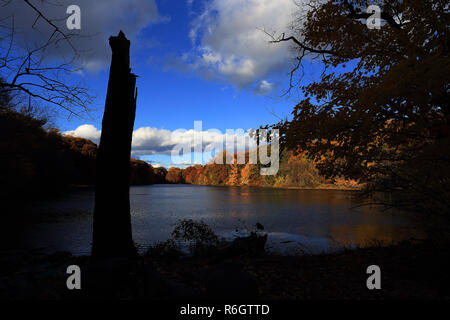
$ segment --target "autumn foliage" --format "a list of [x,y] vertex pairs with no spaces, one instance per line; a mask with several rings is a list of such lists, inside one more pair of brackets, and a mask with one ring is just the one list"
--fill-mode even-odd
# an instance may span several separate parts
[[[309,83],[292,81],[291,85],[301,90],[304,98],[295,106],[290,120],[280,122],[272,127],[280,130],[283,146],[294,149],[300,146],[316,164],[321,174],[331,178],[362,179],[365,183],[369,201],[404,209],[437,214],[447,214],[450,210],[450,136],[449,77],[450,73],[449,44],[449,22],[448,1],[439,0],[349,1],[313,1],[306,17],[294,22],[291,35],[275,37],[273,42],[289,41],[297,54],[299,64],[296,70],[301,70],[302,59],[309,57],[322,66],[323,71],[318,78]],[[381,8],[382,26],[378,29],[368,29],[364,20],[370,16],[365,9],[374,4]],[[377,199],[380,193],[389,194],[389,200]]]
[[182,179],[175,180],[173,177],[179,177],[179,173],[180,169],[173,168],[169,169],[168,179],[173,183],[182,183],[202,185],[247,186],[281,187],[322,188],[360,188],[360,183],[356,180],[349,180],[344,178],[334,179],[326,179],[320,175],[314,162],[306,157],[304,153],[297,153],[290,151],[284,150],[280,158],[280,167],[278,173],[274,175],[260,175],[261,164],[250,164],[248,160],[248,151],[245,156],[246,164],[237,164],[237,154],[234,155],[234,160],[232,164],[217,164],[212,161],[204,166],[198,165],[188,167],[182,171]]
[[180,168],[172,167],[170,167],[166,175],[166,181],[173,184],[184,183],[184,181],[182,171]]

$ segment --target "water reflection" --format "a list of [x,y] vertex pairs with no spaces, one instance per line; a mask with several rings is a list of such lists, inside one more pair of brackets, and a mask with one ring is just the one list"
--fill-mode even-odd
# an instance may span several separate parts
[[[258,222],[263,224],[269,235],[268,247],[273,250],[282,251],[292,248],[313,253],[332,249],[337,243],[348,246],[363,246],[377,240],[387,244],[411,237],[417,237],[418,232],[410,218],[402,214],[382,212],[377,208],[364,207],[357,210],[350,209],[354,204],[354,195],[350,192],[327,190],[291,190],[243,187],[218,187],[179,185],[132,186],[130,194],[134,241],[145,246],[168,238],[173,227],[178,220],[187,218],[206,221],[220,236],[229,237],[236,236],[236,228],[241,234],[246,227],[250,229]],[[92,225],[93,189],[86,189],[58,201],[47,203],[36,209],[51,212],[64,213],[65,219],[33,225],[21,232],[22,245],[28,247],[45,247],[48,251],[67,250],[77,254],[87,254],[90,249]]]

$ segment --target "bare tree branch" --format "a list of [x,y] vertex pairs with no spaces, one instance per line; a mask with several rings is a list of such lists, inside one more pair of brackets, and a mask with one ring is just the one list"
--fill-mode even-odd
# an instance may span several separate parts
[[22,0],[29,6],[37,13],[37,17],[34,23],[33,24],[33,28],[40,17],[41,18],[47,22],[48,24],[54,28],[54,30],[49,39],[48,42],[52,39],[55,34],[59,34],[64,38],[74,51],[74,52],[78,52],[77,51],[70,40],[69,36],[65,33],[61,31],[59,27],[57,26],[38,9],[28,0]]
[[[70,39],[81,36],[64,32],[56,23],[64,18],[56,19],[47,17],[43,11],[30,0],[23,0],[24,3],[36,13],[36,18],[30,22],[30,28],[39,31],[36,27],[39,19],[45,22],[51,29],[50,36],[33,48],[26,48],[16,43],[16,33],[13,15],[9,17],[0,17],[0,29],[5,30],[0,36],[0,76],[3,80],[1,84],[4,91],[21,93],[27,95],[30,102],[31,98],[45,102],[49,107],[53,106],[68,112],[69,116],[75,115],[80,117],[82,113],[88,112],[93,99],[88,88],[84,87],[79,83],[73,84],[72,76],[81,70],[75,67],[80,54]],[[64,41],[71,49],[72,53],[69,57],[55,58],[49,58],[47,52],[57,46],[60,41]],[[11,1],[3,1],[2,6],[10,5]],[[44,0],[40,3],[48,2]]]

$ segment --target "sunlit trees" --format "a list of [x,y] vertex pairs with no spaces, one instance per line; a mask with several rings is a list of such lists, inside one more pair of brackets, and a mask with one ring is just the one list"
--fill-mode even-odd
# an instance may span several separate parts
[[[285,149],[280,158],[280,168],[277,174],[273,175],[261,175],[261,165],[249,163],[249,152],[246,152],[245,158],[246,164],[237,164],[237,155],[234,155],[234,159],[232,164],[217,164],[212,161],[204,166],[200,165],[192,166],[182,170],[183,183],[203,185],[256,186],[281,187],[306,187],[310,188],[321,187],[332,187],[336,185],[347,188],[360,188],[359,182],[342,178],[331,180],[327,180],[324,176],[320,175],[313,160],[307,158],[305,152],[301,153],[297,153]],[[172,171],[168,178],[171,183],[179,183],[179,172],[175,168],[168,171]]]
[[176,167],[170,167],[166,175],[166,182],[174,184],[184,183],[183,177],[183,173],[181,169]]
[[287,160],[282,162],[285,163],[284,170],[286,174],[286,179],[285,184],[291,186],[313,187],[321,184],[325,183],[324,177],[319,175],[319,173],[313,161],[305,156],[305,152],[297,152],[290,151],[286,152]]
[[197,165],[193,166],[190,166],[183,170],[183,176],[185,183],[190,184],[198,184],[199,177],[203,168],[201,165]]
[[228,175],[228,165],[226,165],[211,163],[213,164],[207,164],[203,169],[203,175],[207,178],[209,186],[210,185],[223,185],[227,179]]
[[243,185],[260,185],[261,183],[262,176],[260,174],[260,168],[256,165],[248,163],[242,168],[241,173],[241,177],[240,184]]
[[237,160],[238,159],[234,158],[233,164],[230,165],[228,171],[228,176],[226,180],[225,184],[233,186],[236,186],[240,184],[241,177],[240,170],[240,165],[237,164]]

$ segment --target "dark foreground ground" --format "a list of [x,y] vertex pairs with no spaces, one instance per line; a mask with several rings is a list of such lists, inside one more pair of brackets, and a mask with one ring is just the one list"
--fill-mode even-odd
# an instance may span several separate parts
[[[0,299],[141,299],[199,301],[215,299],[289,300],[296,299],[450,299],[450,247],[427,242],[416,242],[408,241],[392,247],[377,247],[346,250],[333,254],[294,256],[280,256],[262,253],[254,254],[241,253],[224,255],[214,252],[198,257],[180,257],[169,250],[140,256],[132,261],[120,258],[98,261],[94,261],[88,256],[74,257],[67,253],[48,255],[14,252],[3,253],[0,263]],[[66,268],[73,263],[81,267],[82,290],[68,290],[66,286]],[[368,290],[366,286],[366,268],[374,264],[381,268],[381,290]]]

